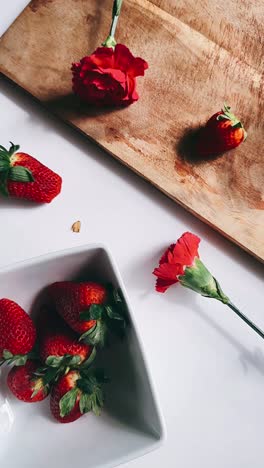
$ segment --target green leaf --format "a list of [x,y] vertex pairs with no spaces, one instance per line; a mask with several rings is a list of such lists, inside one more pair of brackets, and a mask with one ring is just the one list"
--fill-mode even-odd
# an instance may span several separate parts
[[86,343],[90,344],[94,346],[98,346],[103,347],[105,343],[107,330],[107,326],[103,320],[97,320],[97,321],[94,327],[93,327],[82,335],[79,340],[83,340]]
[[0,172],[3,172],[8,171],[10,166],[8,161],[5,160],[1,158],[0,161]]
[[77,387],[75,387],[66,393],[61,399],[59,403],[60,411],[60,415],[62,418],[66,416],[71,412],[74,407],[75,406],[78,394],[79,391]]
[[101,319],[104,311],[104,307],[101,305],[95,304],[91,304],[91,305],[88,310],[81,312],[79,317],[81,321],[97,320]]
[[90,355],[87,360],[82,363],[81,368],[84,369],[82,368],[87,368],[91,365],[95,358],[97,353],[95,348],[94,346]]
[[114,310],[112,306],[107,305],[106,307],[105,305],[105,309],[109,318],[111,319],[120,320],[124,320],[124,319],[118,312]]
[[89,311],[90,311],[90,316],[92,320],[100,320],[102,318],[104,311],[104,306],[96,304],[91,304]]
[[8,151],[4,146],[0,145],[0,150],[1,150],[7,153]]
[[90,310],[88,309],[89,310],[85,310],[80,313],[79,318],[82,321],[90,321],[91,319],[90,314]]
[[[41,376],[43,380],[43,384],[46,385],[56,382],[58,378],[60,375],[58,368],[51,367],[47,369],[41,375]],[[35,375],[38,375],[37,371],[36,373],[35,371]]]
[[123,303],[123,298],[121,294],[121,291],[117,289],[113,289],[113,297],[115,302],[118,303]]
[[232,129],[241,128],[243,128],[243,126],[241,122],[240,121],[238,122],[233,125],[232,124]]
[[99,416],[101,413],[101,409],[98,405],[96,394],[95,393],[91,395],[92,409],[92,410],[96,416]]
[[68,357],[67,360],[65,360],[66,365],[72,367],[80,365],[81,361],[81,357],[78,355],[75,355]]
[[92,404],[90,395],[86,394],[83,393],[80,398],[80,410],[82,414],[84,414],[92,410]]
[[29,356],[25,355],[23,356],[14,356],[14,357],[11,361],[11,363],[15,365],[16,366],[22,366],[26,364],[28,357]]
[[9,171],[5,171],[0,173],[0,193],[4,196],[8,197],[9,195],[9,193],[7,187],[8,175]]
[[90,334],[92,334],[96,327],[96,324],[88,330],[79,337],[79,341],[83,341],[84,339],[86,342],[86,338],[88,338]]
[[26,183],[35,181],[31,171],[25,167],[21,166],[14,166],[10,168],[8,174],[8,179],[12,180],[13,181]]
[[90,395],[91,394],[93,393],[93,389],[94,383],[91,379],[92,378],[88,377],[86,378],[82,378],[78,379],[76,383],[77,387],[85,393]]
[[97,403],[99,407],[103,407],[104,401],[103,396],[103,392],[101,388],[97,387],[95,391],[97,402]]
[[48,356],[45,363],[47,366],[54,367],[59,367],[62,363],[63,359],[64,361],[64,356],[60,356],[50,355],[52,356]]
[[19,145],[15,145],[11,142],[9,142],[11,146],[10,145],[9,152],[8,150],[10,156],[12,156],[15,152],[19,150],[20,146]]
[[5,349],[3,351],[3,356],[5,360],[8,360],[13,358],[14,356],[11,352]]

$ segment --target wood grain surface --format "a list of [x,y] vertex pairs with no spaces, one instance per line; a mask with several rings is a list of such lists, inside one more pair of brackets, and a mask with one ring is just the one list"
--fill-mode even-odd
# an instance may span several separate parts
[[[71,63],[90,53],[106,38],[109,28],[112,0],[33,0],[0,40],[0,71],[43,103],[51,110],[92,139],[127,166],[142,176],[166,194],[259,259],[264,261],[264,171],[263,156],[264,122],[263,76],[264,62],[264,0],[226,0],[224,4],[211,0],[125,0],[117,33],[118,41],[124,43],[137,55],[148,61],[150,67],[145,77],[138,80],[140,100],[126,109],[113,111],[99,111],[80,104],[71,91]],[[248,133],[248,139],[237,149],[210,161],[198,161],[188,146],[193,131],[222,106],[226,101],[241,119]]]

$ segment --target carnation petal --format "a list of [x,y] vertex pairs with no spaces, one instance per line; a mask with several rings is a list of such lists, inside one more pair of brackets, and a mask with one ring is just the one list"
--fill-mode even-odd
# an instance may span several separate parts
[[95,50],[95,51],[89,58],[91,59],[92,63],[99,67],[106,68],[113,68],[114,64],[114,52],[112,48],[104,47],[100,47]]
[[167,289],[174,284],[178,282],[178,280],[166,280],[159,278],[157,278],[156,285],[156,291],[162,293],[166,292]]
[[162,263],[159,267],[154,269],[153,274],[158,277],[164,279],[168,280],[172,280],[176,282],[178,281],[177,276],[183,274],[183,269],[182,265],[178,264]]
[[170,262],[168,263],[173,263],[169,261],[169,254],[171,254],[172,253],[174,248],[176,244],[171,244],[165,252],[164,252],[159,261],[159,264]]
[[129,75],[135,77],[140,76],[144,76],[145,70],[148,69],[148,64],[146,61],[139,57],[133,58],[133,61],[132,61],[128,70]]
[[130,66],[134,59],[134,57],[130,51],[125,45],[121,44],[117,44],[115,48],[114,54],[115,68],[119,69],[125,72],[130,68]]
[[173,252],[174,262],[178,262],[183,266],[191,266],[193,263],[195,258],[198,257],[199,259],[198,246],[199,248],[200,239],[199,237],[189,232],[185,232],[178,240],[174,247]]

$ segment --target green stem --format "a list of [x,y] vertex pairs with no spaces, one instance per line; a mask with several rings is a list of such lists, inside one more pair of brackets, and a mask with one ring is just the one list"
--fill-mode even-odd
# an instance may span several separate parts
[[249,319],[232,303],[230,302],[226,304],[228,305],[227,306],[233,310],[236,314],[260,336],[264,339],[264,332],[259,328]]
[[117,25],[119,17],[119,15],[113,17],[111,26],[109,35],[114,38]]
[[122,4],[123,0],[114,0],[112,12],[112,21],[109,34],[106,40],[103,44],[103,46],[110,47],[115,47],[116,44],[115,37],[116,28],[118,23],[119,18]]

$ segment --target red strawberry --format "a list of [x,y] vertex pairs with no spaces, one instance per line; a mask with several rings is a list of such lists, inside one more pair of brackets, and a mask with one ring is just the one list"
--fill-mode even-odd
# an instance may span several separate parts
[[55,367],[67,367],[72,365],[77,366],[81,364],[86,364],[91,363],[92,359],[87,360],[94,357],[93,347],[88,344],[82,343],[79,340],[77,335],[58,317],[54,311],[47,310],[43,308],[41,312],[45,315],[45,319],[51,319],[47,323],[46,329],[41,331],[39,347],[40,358],[44,364]]
[[80,418],[83,414],[92,410],[94,413],[98,415],[103,405],[103,396],[101,384],[107,381],[105,377],[101,371],[83,371],[71,370],[65,375],[61,377],[57,383],[53,386],[51,394],[50,405],[51,411],[53,415],[59,422],[64,423],[72,422]]
[[216,155],[237,147],[247,138],[247,134],[242,124],[235,115],[230,112],[230,107],[225,104],[223,110],[214,114],[200,131],[197,140],[197,151],[199,155],[203,157]]
[[111,305],[107,303],[109,296],[107,289],[99,283],[91,282],[76,283],[72,282],[57,282],[50,286],[49,290],[49,294],[58,313],[72,329],[79,333],[82,333],[82,339],[93,345],[104,345],[108,325],[115,319],[123,323],[124,321],[122,316],[115,311]]
[[27,354],[31,352],[35,344],[36,338],[36,330],[33,321],[25,311],[16,303],[8,299],[0,299],[0,361],[1,365],[5,361],[9,363],[14,362],[19,365],[24,364],[27,358]]
[[43,381],[42,377],[36,377],[34,374],[38,367],[38,363],[29,359],[24,366],[14,367],[10,370],[7,379],[8,386],[12,393],[20,400],[31,403],[41,401],[47,397],[48,393],[48,388]]
[[0,190],[4,196],[8,196],[25,199],[40,203],[50,203],[61,191],[62,180],[60,176],[42,164],[37,160],[31,156],[25,153],[17,153],[19,146],[12,143],[9,150],[0,145]]

